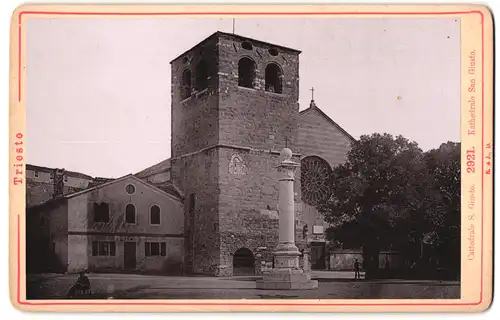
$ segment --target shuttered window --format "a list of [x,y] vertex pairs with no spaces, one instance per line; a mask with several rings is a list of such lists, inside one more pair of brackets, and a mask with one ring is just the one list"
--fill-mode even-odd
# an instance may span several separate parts
[[145,242],[145,256],[166,256],[166,243],[164,242]]
[[115,256],[116,254],[116,246],[115,242],[107,241],[93,241],[92,244],[92,256]]

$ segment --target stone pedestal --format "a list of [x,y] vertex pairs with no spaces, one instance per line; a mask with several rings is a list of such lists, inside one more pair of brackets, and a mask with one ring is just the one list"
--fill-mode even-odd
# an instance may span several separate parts
[[274,254],[274,268],[268,273],[264,275],[262,280],[258,280],[256,284],[257,289],[278,290],[313,289],[318,287],[318,281],[311,280],[310,273],[305,273],[299,266],[299,258],[301,254],[295,244],[294,190],[293,192],[294,172],[299,165],[291,160],[292,152],[290,149],[286,148],[281,151],[282,162],[278,166],[278,170],[281,174],[279,182],[279,243]]

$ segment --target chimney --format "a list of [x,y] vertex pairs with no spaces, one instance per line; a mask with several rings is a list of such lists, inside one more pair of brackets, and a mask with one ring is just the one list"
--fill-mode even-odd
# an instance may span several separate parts
[[53,199],[58,198],[63,196],[64,194],[64,176],[65,170],[63,169],[54,169],[54,186]]

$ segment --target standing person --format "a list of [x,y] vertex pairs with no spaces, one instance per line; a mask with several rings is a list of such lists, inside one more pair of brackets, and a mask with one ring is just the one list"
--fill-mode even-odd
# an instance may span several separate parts
[[360,279],[360,264],[357,259],[355,259],[354,264],[354,273],[355,271],[354,279]]

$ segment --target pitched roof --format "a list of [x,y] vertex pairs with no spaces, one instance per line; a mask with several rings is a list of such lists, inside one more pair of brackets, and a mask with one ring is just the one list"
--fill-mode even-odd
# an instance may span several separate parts
[[172,194],[176,196],[181,200],[185,198],[185,196],[183,192],[176,186],[170,181],[159,184],[154,184],[154,186],[170,194]]
[[138,178],[131,174],[112,180],[108,182],[97,185],[96,186],[79,191],[49,200],[41,204],[30,207],[30,209],[42,206],[59,201],[64,199],[68,199],[99,189],[130,178],[139,183],[149,188],[178,202],[182,203],[181,199],[161,189]]
[[314,100],[312,100],[310,106],[306,109],[299,112],[299,115],[305,114],[310,112],[312,111],[316,111],[329,122],[333,125],[347,137],[353,141],[353,142],[358,141],[353,137],[345,130],[338,124],[327,115],[315,104]]
[[159,172],[168,170],[171,166],[170,158],[169,158],[142,170],[142,171],[139,172],[133,175],[137,176],[135,177],[143,178]]
[[91,188],[99,185],[105,183],[115,180],[111,178],[96,177],[89,183],[88,188]]
[[91,188],[86,189],[75,193],[69,194],[64,197],[67,198],[67,199],[99,189],[103,187],[108,186],[113,184],[130,178],[131,179],[135,180],[136,182],[140,183],[149,188],[162,194],[172,198],[173,199],[180,202],[180,199],[171,194],[166,192],[167,191],[162,190],[155,186],[141,179],[140,179],[132,174],[128,174],[128,175],[113,180],[96,186]]

